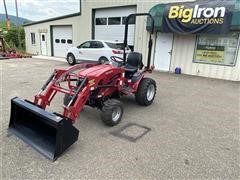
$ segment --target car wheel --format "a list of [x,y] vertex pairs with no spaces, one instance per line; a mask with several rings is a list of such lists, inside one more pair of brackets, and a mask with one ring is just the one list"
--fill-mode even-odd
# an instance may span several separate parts
[[75,65],[76,64],[76,60],[74,55],[70,53],[67,55],[67,62],[71,65]]
[[104,64],[109,61],[106,57],[100,57],[98,61],[99,64]]

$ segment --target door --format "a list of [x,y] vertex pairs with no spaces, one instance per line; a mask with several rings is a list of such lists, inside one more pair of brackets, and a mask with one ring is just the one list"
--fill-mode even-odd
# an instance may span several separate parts
[[91,59],[95,61],[98,61],[101,56],[105,56],[106,52],[106,49],[105,51],[104,46],[102,42],[98,41],[91,41],[91,49],[90,47],[91,51]]
[[155,50],[155,66],[156,70],[165,71],[169,71],[170,69],[171,57],[172,53],[173,39],[173,34],[169,33],[157,33],[156,47]]
[[40,33],[40,41],[41,51],[41,55],[47,55],[47,50],[46,37],[46,33]]
[[104,50],[104,46],[102,42],[98,41],[89,41],[85,42],[78,47],[78,51],[75,56],[77,60],[83,60],[98,61],[99,59],[99,57],[104,56],[105,52]]
[[66,57],[66,53],[69,48],[72,47],[72,26],[53,26],[52,30],[53,38],[53,55],[57,57]]
[[91,51],[91,41],[86,41],[88,42],[85,42],[78,47],[78,53],[74,56],[76,56],[76,59],[81,60],[91,60],[91,54],[92,56]]

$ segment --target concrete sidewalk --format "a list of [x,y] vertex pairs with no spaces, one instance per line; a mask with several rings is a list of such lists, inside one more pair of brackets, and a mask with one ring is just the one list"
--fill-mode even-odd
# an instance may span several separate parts
[[46,60],[51,60],[56,61],[67,62],[65,58],[57,57],[50,56],[36,55],[37,56],[33,56],[31,57],[35,59]]

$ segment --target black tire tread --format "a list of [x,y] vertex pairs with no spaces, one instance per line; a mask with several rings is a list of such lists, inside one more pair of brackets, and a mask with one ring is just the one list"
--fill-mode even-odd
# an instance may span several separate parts
[[[136,94],[135,93],[135,98],[136,102],[140,105],[145,106],[151,105],[155,97],[156,93],[156,84],[155,80],[154,80],[150,78],[143,78],[140,83]],[[148,87],[150,84],[154,84],[155,88],[155,93],[153,99],[150,101],[147,100],[147,95],[146,97],[147,93]]]
[[[108,126],[113,126],[119,123],[121,120],[123,112],[123,107],[122,103],[118,100],[114,99],[110,99],[104,102],[104,106],[102,107],[102,111],[101,118],[104,124]],[[112,110],[114,106],[120,106],[121,110],[122,108],[122,113],[118,121],[114,122],[113,120],[112,122]]]
[[70,94],[65,94],[63,99],[63,103],[66,107],[70,101],[72,97]]
[[110,61],[104,56],[103,56],[99,58],[98,63],[101,64],[102,64],[101,61],[101,59],[104,59],[105,62]]
[[[75,65],[76,64],[76,60],[74,55],[71,53],[70,52],[67,56],[67,61],[69,65]],[[73,63],[69,63],[68,58],[70,56],[72,56],[74,58],[74,62]]]

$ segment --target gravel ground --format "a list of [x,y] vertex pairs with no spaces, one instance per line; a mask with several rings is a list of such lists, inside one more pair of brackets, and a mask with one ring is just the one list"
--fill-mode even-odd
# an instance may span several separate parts
[[[100,112],[89,107],[85,107],[75,125],[80,131],[79,140],[58,159],[54,162],[50,161],[7,131],[10,113],[10,99],[16,96],[26,99],[32,100],[54,68],[68,67],[67,63],[63,62],[31,59],[21,59],[17,60],[0,60],[0,135],[1,139],[0,144],[1,159],[0,172],[0,179],[128,179],[239,179],[240,165],[239,153],[240,149],[239,135],[240,99],[240,82],[233,82],[181,75],[179,76],[166,73],[154,73],[148,75],[156,80],[158,89],[155,101],[150,107],[142,107],[136,104],[132,96],[121,98],[125,110],[121,124],[111,128],[105,126],[100,119]],[[135,142],[113,135],[118,131],[130,124],[128,129],[123,130],[126,135],[136,137],[146,132],[147,133]],[[53,110],[60,111],[62,107],[57,107],[62,101],[60,96],[53,105]]]

